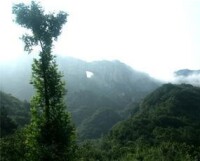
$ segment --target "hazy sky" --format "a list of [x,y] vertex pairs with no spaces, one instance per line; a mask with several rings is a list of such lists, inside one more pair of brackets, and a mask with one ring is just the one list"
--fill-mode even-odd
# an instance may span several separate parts
[[[170,79],[173,71],[183,68],[200,69],[200,0],[42,0],[41,4],[47,10],[54,11],[63,10],[69,14],[68,21],[64,27],[62,34],[55,45],[54,53],[80,58],[87,61],[104,59],[111,60],[117,59],[131,66],[135,69],[149,73],[152,76],[161,79]],[[12,22],[13,17],[11,13],[12,2],[22,2],[19,0],[2,0],[0,3],[0,10],[1,28],[0,32],[1,38],[0,64],[8,61],[12,62],[21,55],[26,55],[23,51],[23,44],[19,39],[24,30]],[[29,2],[27,0],[22,1]]]

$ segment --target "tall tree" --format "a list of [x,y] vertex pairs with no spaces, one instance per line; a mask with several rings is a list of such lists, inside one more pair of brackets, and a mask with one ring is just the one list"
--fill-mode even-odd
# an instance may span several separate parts
[[58,71],[58,67],[56,63],[55,56],[52,55],[52,51],[53,43],[58,37],[61,33],[62,26],[66,23],[67,14],[63,12],[56,13],[50,13],[46,14],[42,8],[39,3],[32,1],[30,5],[26,5],[23,3],[15,4],[13,7],[13,14],[16,14],[15,22],[25,28],[31,31],[31,34],[25,34],[21,37],[25,44],[24,49],[26,51],[31,52],[35,46],[40,46],[39,58],[34,60],[32,67],[32,83],[36,91],[36,93],[31,102],[31,109],[32,113],[31,124],[27,131],[27,143],[31,152],[32,153],[27,153],[27,157],[32,160],[51,161],[66,161],[71,160],[72,153],[75,137],[75,131],[73,126],[70,120],[70,116],[66,109],[63,98],[65,94],[64,83],[62,80],[62,73]]

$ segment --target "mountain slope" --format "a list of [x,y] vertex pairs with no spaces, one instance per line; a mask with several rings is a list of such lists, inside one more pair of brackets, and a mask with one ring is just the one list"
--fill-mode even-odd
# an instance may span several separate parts
[[146,97],[139,107],[139,110],[132,117],[125,121],[116,125],[112,130],[108,136],[105,144],[104,149],[109,151],[114,156],[118,158],[122,156],[128,160],[131,160],[127,155],[131,156],[136,159],[138,157],[142,160],[196,160],[193,158],[200,158],[200,111],[200,88],[189,85],[184,84],[180,85],[166,84],[161,87]]
[[13,133],[16,128],[17,130],[17,127],[22,127],[29,122],[29,117],[30,119],[29,112],[29,103],[25,102],[25,101],[23,102],[19,100],[11,95],[0,91],[0,115],[1,119],[0,124],[1,125],[0,128],[1,137]]
[[[98,113],[99,109],[111,109],[120,117],[117,117],[119,122],[122,118],[126,118],[129,114],[130,105],[138,102],[146,95],[158,87],[161,83],[145,74],[134,70],[128,66],[118,61],[104,61],[86,62],[78,59],[70,58],[64,58],[58,57],[57,60],[61,72],[63,72],[66,83],[67,94],[65,99],[68,106],[68,110],[72,113],[72,118],[79,130],[80,129],[85,126],[88,127],[93,123],[89,121],[91,121],[97,117],[96,113]],[[32,87],[29,83],[31,78],[31,59],[22,60],[17,64],[5,67],[0,69],[2,74],[1,80],[4,91],[11,93],[15,96],[21,99],[30,99],[34,92]],[[104,128],[98,127],[99,132],[98,137],[107,132],[108,128]],[[87,138],[88,134],[82,134],[83,138]],[[116,119],[112,125],[117,121]],[[87,74],[90,73],[90,76]],[[106,131],[103,130],[107,129]]]
[[[74,59],[63,59],[61,60],[66,63],[60,63],[60,67],[64,72],[65,78],[67,81],[67,87],[68,91],[67,100],[69,109],[72,114],[72,117],[76,124],[81,134],[81,138],[85,139],[96,138],[102,135],[107,133],[112,126],[117,122],[129,115],[129,105],[139,101],[146,95],[156,88],[161,84],[152,78],[151,78],[146,74],[135,71],[128,66],[118,61],[97,61],[88,63]],[[114,113],[111,113],[115,116],[113,120],[110,120],[110,124],[109,128],[105,123],[103,115],[96,115],[99,113],[99,109],[112,109]],[[91,77],[87,77],[87,72],[93,73]],[[98,124],[95,120],[99,120]],[[99,123],[102,126],[98,126]]]

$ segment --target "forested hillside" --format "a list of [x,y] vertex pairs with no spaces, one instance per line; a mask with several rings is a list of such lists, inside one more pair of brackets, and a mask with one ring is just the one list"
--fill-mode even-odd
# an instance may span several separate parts
[[[145,98],[138,108],[138,111],[133,114],[130,118],[114,126],[112,130],[107,137],[103,139],[102,143],[98,144],[89,143],[84,145],[85,148],[91,150],[94,148],[93,152],[95,153],[94,160],[110,160],[133,161],[139,160],[144,161],[153,161],[157,160],[170,161],[198,161],[200,158],[200,117],[200,88],[184,84],[181,85],[165,84]],[[88,156],[92,154],[90,150]],[[85,154],[86,159],[87,154]]]
[[0,115],[1,121],[0,119],[1,124],[0,129],[0,136],[3,137],[9,134],[12,134],[18,128],[24,127],[25,124],[29,123],[30,116],[29,113],[30,110],[29,103],[25,101],[23,102],[19,100],[11,95],[0,91]]
[[[200,161],[200,70],[183,69],[175,72],[173,83],[165,84],[151,77],[147,74],[135,70],[120,61],[109,61],[105,60],[89,62],[69,57],[56,57],[54,52],[66,53],[70,51],[74,54],[77,52],[58,46],[60,51],[54,48],[66,22],[73,20],[68,18],[69,14],[64,11],[50,12],[41,6],[41,2],[33,0],[29,3],[22,3],[12,4],[12,16],[8,19],[5,12],[6,23],[11,17],[16,24],[23,28],[20,38],[24,45],[24,52],[29,54],[19,56],[18,60],[10,59],[13,51],[20,55],[16,47],[21,48],[12,38],[17,35],[13,31],[12,35],[5,34],[12,43],[5,41],[5,52],[2,58],[9,58],[9,65],[2,60],[0,65],[0,161]],[[176,60],[177,56],[174,52],[182,53],[178,44],[178,50],[172,46],[173,51],[162,51],[164,46],[170,49],[170,44],[163,40],[159,46],[150,45],[148,40],[145,46],[144,41],[138,42],[149,37],[147,29],[147,34],[139,35],[130,47],[136,48],[135,52],[127,47],[131,44],[125,41],[120,43],[119,48],[114,45],[113,47],[117,49],[115,55],[119,54],[129,58],[129,63],[134,64],[137,69],[144,69],[158,76],[167,78],[170,64],[170,71],[185,64],[186,59]],[[109,55],[109,51],[102,52],[95,45],[102,44],[96,41],[92,44],[87,42],[88,51],[95,47],[95,54],[101,53],[101,59],[105,53]],[[87,54],[80,48],[80,44],[76,41],[80,54]],[[138,19],[142,19],[143,27],[146,21],[143,13]],[[152,32],[155,38],[152,42],[157,39],[156,33],[160,35],[157,31]],[[89,36],[94,31],[90,30],[83,39]],[[109,42],[104,49],[113,48]],[[99,20],[95,15],[93,6],[92,17]],[[83,14],[85,23],[87,23],[87,14]],[[149,8],[142,5],[144,9],[142,12]],[[198,63],[191,66],[198,68]],[[121,24],[127,21],[122,18]],[[110,20],[112,16],[105,14]],[[170,54],[173,54],[173,61],[168,63],[172,60]],[[72,9],[70,14],[76,13]],[[150,17],[154,17],[148,10]],[[10,46],[13,50],[6,50]],[[64,45],[68,44],[65,38]],[[105,24],[102,31],[107,28]],[[145,49],[140,51],[142,45]],[[134,35],[128,34],[129,38]],[[95,34],[96,39],[100,37]],[[167,33],[172,33],[169,29]],[[90,27],[94,28],[93,23]],[[106,34],[102,37],[107,38]],[[73,40],[79,40],[74,37]]]
[[[100,139],[81,143],[78,148],[77,151],[78,158],[84,161],[95,161],[93,160],[108,161],[116,160],[123,161],[137,161],[135,160],[152,161],[158,160],[169,161],[173,160],[182,161],[198,161],[200,152],[200,139],[199,135],[200,131],[200,88],[185,84],[179,85],[169,84],[165,84],[144,98],[142,102],[138,106],[134,105],[130,105],[130,118],[118,123],[121,118],[118,113],[112,109],[104,108],[100,109],[91,117],[80,126],[80,130],[83,131],[81,135],[86,135],[81,139],[90,138],[95,138],[92,136],[99,136],[100,133],[105,134],[98,130],[101,128],[105,131],[107,131],[116,123],[117,123],[107,135]],[[6,123],[11,127],[5,135],[12,134],[20,123],[17,122],[16,116],[27,116],[23,114],[27,109],[27,103],[23,103],[12,96],[1,92],[1,98],[3,98],[1,104],[8,109],[6,119],[7,119]],[[23,136],[17,133],[16,137],[23,140]],[[1,114],[1,120],[6,118]],[[15,112],[13,115],[13,109]]]

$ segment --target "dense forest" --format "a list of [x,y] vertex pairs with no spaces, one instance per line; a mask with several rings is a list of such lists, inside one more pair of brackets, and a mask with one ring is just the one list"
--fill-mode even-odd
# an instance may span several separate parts
[[[22,37],[24,44],[24,50],[31,54],[34,47],[40,47],[38,57],[32,60],[28,59],[25,64],[19,61],[19,68],[10,66],[0,68],[3,91],[0,91],[0,161],[95,161],[153,161],[157,160],[166,161],[200,161],[200,87],[195,86],[199,80],[195,81],[195,85],[187,84],[164,84],[152,78],[146,74],[134,70],[130,67],[118,61],[104,61],[86,62],[72,58],[57,58],[52,53],[53,44],[61,33],[62,26],[67,22],[67,15],[65,12],[53,13],[46,13],[42,8],[39,3],[32,1],[30,5],[25,5],[24,3],[14,4],[12,10],[15,17],[15,22],[22,27],[28,29],[30,33],[25,33]],[[175,72],[176,76],[180,78],[191,76],[189,75],[199,74],[199,70],[194,71],[185,69]],[[15,73],[19,76],[13,79]]]
[[6,94],[0,91],[0,111],[1,111],[0,115],[1,127],[0,126],[1,132],[1,137],[3,137],[7,135],[12,134],[17,128],[21,128],[27,124],[30,120],[30,114],[29,116],[30,109],[30,105],[29,103],[25,101],[23,102],[12,96],[13,95]]
[[[77,146],[75,152],[77,160],[93,161],[98,160],[106,161],[113,160],[124,160],[129,161],[142,160],[147,161],[162,160],[166,161],[175,160],[188,161],[200,159],[200,139],[199,135],[200,131],[200,123],[199,119],[200,115],[200,88],[187,84],[178,85],[170,84],[164,84],[146,97],[137,106],[133,106],[130,109],[130,116],[116,124],[110,129],[108,133],[97,139],[84,140],[77,142]],[[11,111],[5,116],[2,111],[1,116],[1,120],[10,120],[1,123],[1,131],[3,131],[6,126],[8,131],[2,136],[1,143],[1,154],[2,156],[9,152],[16,156],[21,154],[25,149],[22,132],[24,128],[16,128],[22,126],[13,115]],[[96,119],[92,118],[90,124],[94,124],[91,126],[85,126],[86,134],[91,135],[100,132],[95,128],[99,126],[105,128],[102,124],[102,120],[107,124],[114,122],[119,117],[108,110],[100,109],[103,111],[97,115]],[[12,96],[8,95],[2,93],[5,100],[6,100],[1,108],[6,107],[12,111],[16,108],[16,116],[19,116],[20,112],[22,118],[28,118],[25,111],[29,109],[26,103],[21,102]]]
[[185,84],[179,85],[165,84],[147,96],[136,109],[133,109],[131,117],[115,125],[108,134],[99,140],[94,140],[83,143],[81,148],[82,160],[87,160],[91,161],[95,160],[110,161],[110,160],[117,161],[153,161],[157,160],[170,161],[198,161],[200,158],[200,139],[199,135],[200,131],[200,88]]

